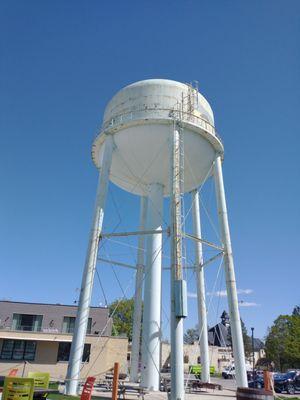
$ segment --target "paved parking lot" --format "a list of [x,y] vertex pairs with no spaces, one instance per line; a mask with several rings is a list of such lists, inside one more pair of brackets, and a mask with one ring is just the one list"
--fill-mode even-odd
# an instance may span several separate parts
[[[235,391],[237,388],[235,380],[229,379],[217,378],[213,378],[211,379],[212,383],[216,383],[222,385],[223,388],[227,390]],[[300,399],[300,392],[299,392],[294,395],[288,395],[287,393],[281,394],[282,393],[276,395],[281,398],[295,398],[295,397]]]
[[237,387],[236,385],[236,381],[231,379],[216,378],[212,377],[211,380],[212,383],[214,383],[222,385],[223,388],[226,389],[234,391],[236,391]]
[[[206,400],[221,399],[223,398],[228,400],[232,399],[236,399],[236,381],[231,379],[216,378],[212,378],[210,382],[221,385],[223,390],[202,389],[201,392],[195,393],[186,393],[185,398],[188,400],[199,400],[202,398]],[[168,396],[166,392],[151,392],[145,395],[145,400],[168,400]],[[95,388],[93,392],[93,396],[96,396],[105,400],[111,398],[111,391],[103,391],[103,389]],[[282,394],[278,394],[278,399],[287,398],[297,398],[300,400],[300,393],[294,395]],[[126,392],[126,399],[131,400],[137,400],[138,398],[137,393],[132,393],[128,392],[128,395]]]
[[[219,378],[212,378],[211,381],[213,383],[220,384],[223,389],[222,391],[216,390],[207,390],[203,389],[201,392],[189,394],[188,392],[185,396],[186,400],[199,400],[202,398],[206,400],[221,399],[223,398],[228,400],[232,399],[236,399],[236,390],[237,388],[235,380]],[[166,392],[151,392],[145,395],[145,400],[168,400],[168,396]],[[101,389],[95,388],[93,392],[93,396],[96,396],[105,400],[111,398],[111,392],[109,391],[106,392]],[[287,398],[300,398],[300,393],[294,395],[282,394],[278,394],[278,399]],[[125,395],[127,400],[138,400],[137,394],[129,393]]]

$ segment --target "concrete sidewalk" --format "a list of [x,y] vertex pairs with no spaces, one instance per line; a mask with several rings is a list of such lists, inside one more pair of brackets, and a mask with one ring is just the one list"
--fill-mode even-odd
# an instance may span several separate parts
[[[204,390],[197,393],[189,393],[185,394],[185,400],[198,400],[202,399],[209,400],[216,400],[224,398],[229,399],[236,399],[236,395],[235,392],[228,390]],[[168,396],[166,392],[151,392],[145,395],[145,400],[168,400]],[[107,399],[111,399],[111,392],[105,392],[101,390],[94,389],[93,396],[96,396],[100,398]],[[131,400],[135,400],[139,399],[137,394],[132,393],[126,393],[126,399]]]

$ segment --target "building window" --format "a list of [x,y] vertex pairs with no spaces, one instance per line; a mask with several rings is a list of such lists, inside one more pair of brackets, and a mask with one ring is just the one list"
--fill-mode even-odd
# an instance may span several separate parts
[[41,331],[43,315],[19,314],[15,314],[14,312],[13,316],[12,327],[13,330],[32,331]]
[[[66,316],[63,318],[62,333],[72,333],[74,332],[75,324],[75,317],[70,317]],[[88,319],[87,330],[86,334],[91,334],[92,321],[92,317]]]
[[189,363],[189,356],[188,355],[184,355],[184,362],[185,364]]
[[197,358],[197,364],[201,364],[201,358],[199,355]]
[[36,341],[16,340],[4,339],[0,355],[0,359],[5,360],[24,360],[33,361],[35,357],[36,347]]
[[[69,361],[70,351],[71,347],[71,343],[69,342],[60,342],[59,345],[57,359],[57,361]],[[91,344],[85,344],[82,358],[82,362],[89,362]]]

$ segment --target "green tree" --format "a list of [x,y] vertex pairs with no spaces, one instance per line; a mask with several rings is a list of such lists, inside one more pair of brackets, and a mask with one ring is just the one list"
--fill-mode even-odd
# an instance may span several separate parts
[[187,344],[192,344],[198,341],[199,339],[199,333],[197,328],[189,328],[191,329],[187,329],[184,335],[184,343]]
[[246,357],[248,357],[252,355],[252,344],[250,336],[248,334],[247,329],[242,319],[241,318],[241,323],[243,339],[244,343],[244,349]]
[[266,356],[274,362],[276,368],[282,371],[288,368],[300,368],[300,315],[280,315],[274,322],[271,328],[269,328],[266,340]]
[[[252,354],[252,346],[251,339],[248,334],[247,331],[246,327],[242,319],[241,320],[241,326],[243,339],[244,345],[244,349],[245,355],[246,357],[250,357]],[[229,325],[227,338],[229,342],[231,347],[233,347],[232,344],[232,337],[231,332],[231,328]]]
[[116,300],[109,305],[109,313],[112,317],[113,323],[112,334],[113,336],[126,335],[131,342],[132,338],[132,327],[133,319],[134,301],[133,297],[132,299]]
[[130,298],[132,299],[116,300],[109,305],[109,313],[112,318],[113,322],[112,333],[113,336],[126,335],[131,342],[132,338],[132,328],[133,322],[134,302],[134,298]]
[[292,315],[296,316],[300,316],[300,306],[298,305],[296,305],[293,310],[293,311]]
[[272,361],[269,359],[265,357],[261,358],[259,358],[256,363],[256,367],[262,367],[263,369],[267,369],[271,370],[272,366]]

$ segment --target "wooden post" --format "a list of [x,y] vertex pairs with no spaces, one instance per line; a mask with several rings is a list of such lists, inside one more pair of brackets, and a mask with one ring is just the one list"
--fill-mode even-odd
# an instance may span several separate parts
[[271,382],[272,377],[270,372],[268,371],[264,371],[264,389],[268,391],[272,391]]
[[114,365],[113,383],[112,396],[112,400],[117,400],[118,394],[118,389],[119,371],[119,364],[117,361]]

